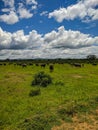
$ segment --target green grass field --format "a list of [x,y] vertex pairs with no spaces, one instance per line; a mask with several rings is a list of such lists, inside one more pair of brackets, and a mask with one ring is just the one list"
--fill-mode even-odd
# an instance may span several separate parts
[[[73,117],[77,116],[83,122],[89,122],[89,118],[87,121],[86,115],[95,115],[97,124],[98,119],[96,111],[98,110],[98,65],[94,66],[90,64],[86,64],[81,68],[73,67],[68,64],[55,64],[54,67],[54,71],[50,72],[48,64],[45,68],[41,68],[40,66],[28,66],[24,68],[20,66],[16,66],[7,64],[9,65],[4,66],[0,66],[0,130],[52,130],[50,129],[56,130],[56,125],[57,126],[59,126],[63,123],[73,124]],[[40,87],[41,93],[40,95],[34,96],[33,97],[29,96],[29,94],[32,89],[35,89],[40,86],[31,86],[32,81],[36,73],[41,72],[39,71],[43,71],[51,76],[54,82],[47,87]],[[85,115],[85,119],[80,116]],[[62,129],[57,129],[58,130],[64,130]]]

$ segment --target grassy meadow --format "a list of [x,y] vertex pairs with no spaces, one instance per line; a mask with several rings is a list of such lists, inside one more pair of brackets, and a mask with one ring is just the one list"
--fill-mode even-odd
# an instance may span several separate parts
[[[96,66],[89,64],[84,63],[84,67],[78,68],[80,67],[74,67],[66,63],[64,64],[57,64],[59,63],[54,64],[54,71],[50,72],[49,68],[49,64],[44,68],[40,66],[36,66],[35,64],[31,65],[29,65],[26,67],[19,66],[12,64],[7,63],[7,65],[1,65],[0,68],[0,130],[69,130],[74,129],[77,127],[78,130],[82,128],[86,130],[86,127],[90,130],[90,129],[95,130],[97,130],[98,126],[98,70],[98,65]],[[46,87],[32,86],[32,80],[34,79],[34,75],[40,71],[44,71],[45,73],[50,75],[52,78],[52,84],[51,84]],[[37,90],[35,89],[40,88],[40,94],[35,96],[30,96],[29,94],[31,90]]]

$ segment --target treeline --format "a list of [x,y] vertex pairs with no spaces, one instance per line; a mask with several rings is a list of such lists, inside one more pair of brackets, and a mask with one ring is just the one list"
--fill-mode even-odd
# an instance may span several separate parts
[[27,64],[32,63],[45,63],[49,64],[47,63],[51,64],[50,63],[54,64],[57,63],[62,64],[67,63],[71,64],[69,63],[85,63],[89,64],[90,63],[94,63],[98,64],[98,58],[94,59],[63,59],[57,58],[59,59],[12,59],[0,60],[0,63],[6,63],[4,62],[11,63],[29,63]]

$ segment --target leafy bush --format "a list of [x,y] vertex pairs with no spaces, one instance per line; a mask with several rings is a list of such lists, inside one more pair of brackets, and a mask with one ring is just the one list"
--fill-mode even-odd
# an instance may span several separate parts
[[30,97],[40,95],[41,92],[39,88],[37,89],[31,90],[29,94],[29,96],[32,96]]
[[45,72],[40,72],[36,74],[35,73],[34,79],[32,83],[32,85],[38,85],[43,87],[47,87],[47,85],[50,85],[48,84],[52,83],[52,77],[51,79],[50,75],[43,73]]

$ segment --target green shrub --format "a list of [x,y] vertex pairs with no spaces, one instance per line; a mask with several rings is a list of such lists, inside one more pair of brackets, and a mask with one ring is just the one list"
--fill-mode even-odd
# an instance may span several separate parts
[[44,87],[48,87],[46,86],[50,84],[51,82],[52,84],[52,77],[51,79],[50,75],[43,73],[45,72],[40,72],[36,74],[35,74],[33,82],[32,80],[32,85],[38,85]]
[[34,96],[40,95],[41,93],[40,89],[39,88],[37,89],[31,90],[29,94],[29,96],[33,97]]

